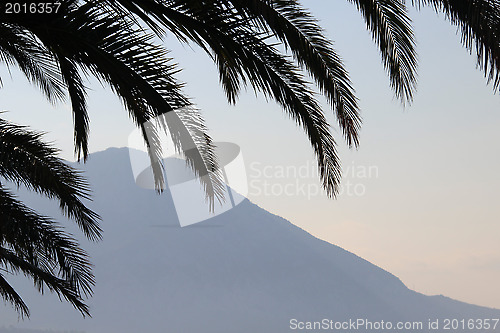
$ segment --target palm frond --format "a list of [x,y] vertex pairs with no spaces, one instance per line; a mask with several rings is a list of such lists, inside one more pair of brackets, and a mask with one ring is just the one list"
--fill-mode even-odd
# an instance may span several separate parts
[[258,22],[253,29],[263,26],[265,31],[270,31],[290,50],[300,66],[305,68],[314,79],[320,90],[327,98],[335,110],[339,125],[349,146],[358,146],[361,121],[357,99],[348,74],[341,59],[334,48],[332,43],[324,34],[316,19],[295,0],[274,0],[270,1],[264,0],[251,1],[239,0],[229,0],[238,12],[246,14],[248,18]]
[[42,294],[44,285],[48,287],[50,291],[55,292],[59,295],[61,295],[85,316],[90,316],[89,308],[83,301],[77,291],[72,286],[70,282],[66,280],[57,277],[50,272],[40,268],[40,267],[23,259],[16,255],[10,250],[0,247],[0,263],[15,273],[21,272],[26,275],[31,277],[34,280],[35,284]]
[[[202,6],[196,1],[167,1],[159,2],[151,1],[117,0],[122,6],[138,16],[148,15],[155,19],[155,25],[161,24],[183,42],[192,41],[204,49],[213,57],[223,58],[225,62],[242,63],[242,59],[232,58],[227,47],[217,46],[217,40],[236,35],[230,31],[236,30],[240,31],[246,27],[248,32],[257,37],[267,35],[270,30],[292,53],[299,64],[307,69],[336,112],[340,127],[348,144],[357,146],[359,142],[358,138],[361,119],[357,102],[348,74],[342,62],[314,18],[295,1],[290,0],[270,1],[259,0],[253,1],[236,0],[222,1],[210,1]],[[234,103],[244,82],[235,78],[242,77],[242,70],[237,66],[222,66],[219,61],[218,65],[221,82],[230,103]]]
[[355,3],[365,20],[368,30],[371,31],[374,41],[378,44],[382,58],[383,63],[389,75],[392,89],[395,91],[396,97],[400,99],[404,104],[412,102],[417,80],[417,59],[414,36],[412,29],[411,22],[404,0],[348,0]]
[[13,288],[5,279],[0,272],[0,294],[2,298],[13,305],[22,318],[24,316],[29,317],[30,313],[28,308],[20,296]]
[[[190,39],[199,45],[208,52],[218,66],[222,84],[230,101],[235,100],[241,87],[249,82],[256,89],[273,98],[287,110],[306,131],[315,150],[324,185],[329,195],[334,195],[338,189],[338,183],[340,179],[340,169],[335,151],[335,145],[327,124],[320,108],[316,102],[305,82],[300,76],[298,68],[284,58],[271,46],[263,41],[269,36],[264,33],[257,34],[247,30],[246,22],[240,20],[236,22],[229,12],[223,15],[219,9],[205,6],[196,6],[196,2],[188,1],[170,1],[168,6],[159,6],[148,8],[155,11],[155,17],[169,27],[184,27],[176,32],[181,38]],[[183,35],[184,30],[188,30],[190,34]]]
[[[61,294],[85,315],[88,315],[88,307],[82,302],[81,294],[90,295],[94,280],[87,254],[81,249],[76,241],[61,230],[56,223],[28,208],[0,185],[0,218],[3,222],[0,226],[0,265],[6,268],[8,272],[15,274],[21,272],[33,278],[36,286],[42,293],[44,284],[51,290]],[[14,305],[22,303],[12,295],[8,298]],[[7,295],[12,293],[7,283],[2,291]]]
[[419,8],[422,6],[429,6],[433,8],[438,12],[442,12],[449,21],[460,29],[462,42],[469,52],[475,52],[477,59],[477,65],[483,71],[488,83],[492,83],[495,91],[500,93],[500,2],[487,0],[413,0],[413,5]]
[[[166,50],[152,43],[153,36],[145,33],[142,29],[134,28],[134,22],[126,16],[106,12],[94,2],[89,2],[68,13],[67,19],[48,22],[40,29],[36,27],[30,27],[31,31],[52,51],[59,60],[65,59],[66,63],[78,63],[81,68],[109,85],[122,100],[136,124],[140,127],[149,150],[153,166],[161,156],[161,149],[151,137],[151,132],[144,129],[145,123],[165,113],[191,105],[190,101],[179,92],[182,86],[172,77],[178,70],[166,55]],[[184,146],[192,147],[194,142],[199,149],[198,153],[193,149],[187,158],[189,167],[209,166],[215,170],[212,177],[201,179],[207,189],[213,188],[214,191],[207,193],[212,203],[216,199],[221,199],[221,195],[217,188],[223,188],[221,179],[217,174],[216,161],[212,159],[213,153],[200,153],[211,151],[210,141],[201,123],[202,119],[198,116],[199,131],[190,131],[186,129],[178,129],[192,134],[182,136],[184,141],[175,143],[185,152]],[[159,167],[154,167],[157,188],[162,189],[163,176]],[[196,173],[204,174],[207,170],[195,170]],[[75,131],[79,133],[84,129],[75,127]],[[185,126],[181,120],[175,126]],[[201,159],[204,163],[197,163],[193,159]],[[83,149],[83,156],[86,157],[88,152]],[[200,135],[193,139],[191,135]],[[83,134],[76,137],[84,138]],[[84,120],[79,123],[85,124]]]
[[334,196],[338,193],[341,177],[341,168],[336,151],[336,143],[331,135],[329,126],[320,107],[316,101],[313,94],[293,64],[284,58],[272,48],[261,45],[253,50],[263,61],[255,63],[255,68],[260,74],[265,73],[267,75],[251,76],[256,71],[246,72],[250,77],[250,81],[259,85],[259,89],[272,96],[305,131],[314,150],[317,160],[321,179],[328,196]]
[[56,157],[56,150],[41,141],[41,134],[29,131],[24,127],[12,124],[0,118],[0,176],[11,181],[24,185],[29,189],[42,193],[50,198],[57,198],[64,213],[70,218],[74,219],[88,238],[96,240],[101,238],[101,230],[98,223],[99,216],[84,205],[80,198],[89,199],[89,186],[82,176],[75,170]]
[[40,88],[50,102],[55,102],[59,100],[64,100],[64,84],[54,59],[48,50],[38,43],[30,32],[22,29],[14,25],[0,22],[0,61],[8,66],[17,65],[29,80]]
[[66,85],[71,102],[73,115],[74,129],[74,138],[75,154],[79,160],[82,156],[82,152],[86,156],[85,152],[88,152],[88,143],[89,121],[86,99],[86,91],[81,76],[75,63],[69,59],[61,57],[58,60],[59,65],[63,79]]

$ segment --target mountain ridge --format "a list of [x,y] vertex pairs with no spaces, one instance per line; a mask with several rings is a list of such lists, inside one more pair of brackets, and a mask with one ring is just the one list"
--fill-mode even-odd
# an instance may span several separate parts
[[[339,320],[353,319],[426,321],[433,318],[488,317],[500,318],[500,310],[471,305],[439,296],[426,296],[408,289],[399,278],[353,253],[318,238],[281,217],[266,211],[247,199],[233,209],[200,223],[182,228],[178,224],[168,189],[159,197],[154,191],[136,187],[126,148],[113,148],[90,155],[88,162],[83,167],[94,191],[94,200],[90,205],[103,216],[104,240],[98,244],[82,242],[84,248],[88,249],[94,262],[97,282],[94,296],[89,302],[94,318],[84,320],[67,304],[61,304],[54,295],[38,296],[29,283],[16,281],[32,310],[32,320],[17,323],[12,309],[8,307],[0,312],[0,323],[21,328],[69,330],[84,330],[89,333],[120,332],[193,332],[211,333],[290,332],[290,319],[310,321],[328,318]],[[54,214],[58,206],[50,207],[35,195],[27,195],[27,200],[35,206]],[[69,230],[76,233],[76,229],[73,225]]]

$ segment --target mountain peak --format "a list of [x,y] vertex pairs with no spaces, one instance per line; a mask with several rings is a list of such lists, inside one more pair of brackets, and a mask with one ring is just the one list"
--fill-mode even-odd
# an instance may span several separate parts
[[[84,320],[71,308],[52,295],[38,296],[26,282],[17,281],[32,311],[32,318],[28,321],[18,323],[16,314],[9,307],[0,312],[1,323],[35,329],[82,330],[93,333],[116,332],[189,332],[218,333],[291,332],[291,320],[316,321],[324,318],[339,321],[361,318],[369,320],[418,321],[426,322],[432,318],[500,318],[499,311],[469,305],[441,297],[424,296],[409,289],[395,276],[342,248],[318,239],[284,219],[268,212],[246,199],[231,209],[200,223],[182,228],[177,219],[176,208],[168,191],[162,195],[136,185],[126,148],[112,148],[91,154],[87,163],[79,166],[85,170],[94,191],[92,206],[103,218],[104,240],[97,244],[85,244],[95,265],[96,285],[94,295],[89,301],[93,318]],[[58,207],[43,207],[48,210],[56,211]],[[43,202],[31,202],[39,207]]]

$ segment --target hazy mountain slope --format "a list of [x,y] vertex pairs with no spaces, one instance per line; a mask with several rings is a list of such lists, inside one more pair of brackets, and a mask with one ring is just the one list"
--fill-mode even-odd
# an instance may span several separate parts
[[[24,279],[16,279],[16,284],[32,309],[32,319],[16,324],[17,316],[9,306],[0,307],[0,325],[42,329],[79,330],[90,332],[185,332],[220,333],[289,332],[289,320],[295,318],[302,321],[364,319],[375,321],[399,320],[424,321],[437,318],[500,318],[500,311],[465,304],[442,297],[424,296],[408,289],[393,275],[345,250],[316,238],[287,221],[264,210],[246,200],[232,210],[199,224],[183,228],[179,228],[168,192],[161,196],[136,186],[130,169],[127,149],[109,149],[103,152],[92,154],[88,163],[84,166],[94,189],[94,201],[91,205],[103,216],[104,240],[98,244],[83,244],[92,255],[97,281],[94,297],[90,301],[94,318],[84,320],[67,304],[60,303],[55,295],[39,296]],[[28,200],[50,214],[58,208],[30,194]]]

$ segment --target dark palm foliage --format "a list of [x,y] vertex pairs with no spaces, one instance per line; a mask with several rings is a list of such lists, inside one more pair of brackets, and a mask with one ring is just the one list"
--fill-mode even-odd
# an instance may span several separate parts
[[5,187],[5,181],[9,181],[50,198],[58,200],[61,209],[67,217],[75,220],[87,237],[94,240],[99,239],[101,231],[97,222],[98,216],[81,202],[81,198],[88,198],[88,186],[80,174],[66,164],[55,155],[57,151],[41,141],[41,135],[0,119],[0,295],[12,304],[22,315],[29,315],[28,308],[21,298],[6,280],[8,275],[22,273],[32,279],[40,292],[47,288],[63,297],[84,314],[88,314],[88,309],[81,296],[90,294],[94,279],[86,253],[81,249],[76,241],[71,237],[53,220],[39,214],[22,203]]
[[[167,59],[165,47],[153,43],[153,36],[144,29],[145,24],[159,37],[173,33],[182,43],[194,43],[206,51],[219,69],[220,81],[230,103],[235,103],[243,87],[248,85],[277,101],[306,132],[316,154],[324,187],[329,195],[336,195],[340,178],[340,166],[330,129],[310,84],[304,75],[308,74],[330,103],[337,117],[339,126],[349,146],[357,146],[361,120],[354,91],[341,59],[313,16],[296,0],[66,0],[56,15],[15,15],[0,14],[0,59],[7,64],[17,65],[52,101],[61,98],[67,93],[73,106],[76,154],[86,159],[88,151],[88,122],[84,77],[90,74],[109,85],[122,100],[134,121],[141,127],[150,151],[158,179],[158,188],[162,187],[160,165],[154,161],[161,155],[154,129],[145,127],[146,122],[162,114],[182,108],[190,108],[190,112],[180,112],[163,126],[173,137],[179,151],[189,152],[188,163],[200,177],[212,205],[215,197],[221,200],[223,191],[210,137],[206,133],[203,121],[180,90],[181,84],[173,78],[177,68]],[[414,39],[406,2],[402,0],[349,0],[359,9],[379,49],[395,95],[404,103],[411,102],[415,88],[417,64]],[[477,53],[478,63],[498,91],[499,85],[499,1],[481,0],[414,0],[414,6],[433,6],[461,29],[464,45]],[[279,51],[279,44],[287,48],[289,56]]]
[[[200,177],[210,203],[223,199],[223,190],[211,140],[207,134],[201,117],[188,99],[181,91],[182,85],[173,78],[178,69],[167,57],[167,50],[153,39],[172,33],[182,43],[192,43],[202,48],[214,62],[219,72],[220,81],[230,103],[235,103],[241,90],[247,86],[275,100],[306,132],[316,155],[323,185],[328,195],[334,196],[338,189],[341,169],[336,151],[336,144],[314,90],[314,86],[326,97],[336,115],[339,127],[348,145],[358,147],[361,121],[357,100],[346,69],[339,55],[313,16],[296,0],[65,0],[57,14],[16,15],[0,12],[0,62],[19,67],[53,102],[68,96],[73,106],[75,151],[78,156],[88,157],[88,120],[84,79],[91,75],[110,86],[123,102],[131,117],[141,129],[149,150],[159,189],[163,186],[159,159],[161,155],[156,128],[167,130],[172,137],[177,149],[185,153],[188,163]],[[405,0],[348,0],[358,8],[379,50],[394,93],[404,104],[412,101],[416,85],[417,60],[412,25]],[[477,55],[477,63],[497,92],[500,87],[500,3],[496,0],[413,0],[411,4],[416,7],[431,6],[459,28],[465,48]],[[172,115],[167,122],[149,123],[164,113]]]

